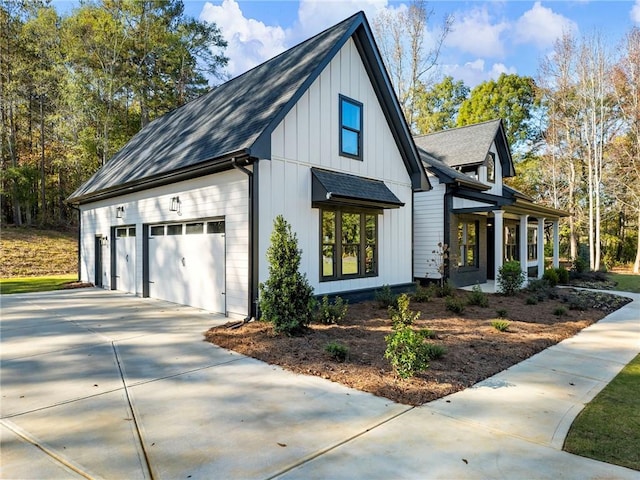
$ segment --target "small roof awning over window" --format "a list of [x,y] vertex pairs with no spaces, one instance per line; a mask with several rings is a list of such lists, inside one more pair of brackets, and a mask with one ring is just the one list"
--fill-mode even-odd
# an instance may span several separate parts
[[312,204],[319,206],[347,206],[379,209],[384,208],[397,208],[405,206],[382,181],[365,178],[349,174],[335,172],[312,168]]

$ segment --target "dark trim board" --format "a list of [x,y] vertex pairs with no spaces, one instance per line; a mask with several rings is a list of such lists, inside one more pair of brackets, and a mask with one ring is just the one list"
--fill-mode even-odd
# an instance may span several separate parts
[[143,258],[142,259],[142,274],[143,280],[142,289],[142,297],[145,298],[149,297],[149,292],[150,288],[149,281],[149,224],[143,224],[142,229],[143,238],[142,243]]
[[117,288],[116,257],[116,227],[111,225],[110,230],[110,253],[111,281],[110,290],[116,290]]
[[[358,303],[374,299],[376,292],[382,289],[382,285],[381,287],[376,287],[354,290],[336,292],[325,294],[318,294],[314,296],[318,299],[320,299],[326,295],[332,302],[338,296],[344,300],[347,300],[351,303]],[[404,283],[389,286],[393,294],[409,293],[415,291],[415,283]]]

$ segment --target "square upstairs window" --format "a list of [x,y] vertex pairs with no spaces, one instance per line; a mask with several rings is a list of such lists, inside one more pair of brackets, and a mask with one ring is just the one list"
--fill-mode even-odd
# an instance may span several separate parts
[[340,155],[360,160],[362,160],[362,143],[363,117],[362,113],[363,107],[362,103],[356,101],[340,95]]

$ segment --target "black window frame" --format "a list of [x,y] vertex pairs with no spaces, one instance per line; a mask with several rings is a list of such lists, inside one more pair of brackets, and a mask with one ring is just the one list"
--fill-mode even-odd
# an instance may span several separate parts
[[[527,225],[527,261],[538,261],[538,244],[539,240],[538,237],[537,226]],[[530,240],[534,240],[533,242]]]
[[[343,95],[339,95],[339,154],[342,156],[362,161],[363,159],[363,125],[364,121],[363,116],[363,105],[362,103]],[[343,101],[360,109],[360,122],[359,131],[349,126],[343,125]],[[352,153],[345,151],[343,147],[343,132],[344,130],[358,134],[358,153],[355,155]]]
[[[459,232],[461,226],[463,226],[463,231],[466,237],[465,242],[461,244],[458,237],[458,255],[459,257],[457,262],[459,270],[475,270],[479,269],[479,221],[462,219],[458,221],[457,228],[457,232]],[[467,264],[468,256],[468,251],[470,247],[469,243],[468,226],[473,224],[474,230],[475,243],[473,243],[473,256],[474,264]],[[464,251],[461,253],[463,247],[464,247]]]
[[[319,249],[319,282],[335,281],[379,276],[379,246],[380,242],[379,225],[379,211],[371,209],[337,208],[320,208]],[[358,270],[356,274],[342,274],[342,268],[343,237],[342,232],[342,213],[360,215],[360,220]],[[323,236],[323,222],[324,212],[334,212],[334,230],[333,243],[325,243]],[[333,256],[332,275],[324,275],[324,248],[333,245]],[[375,224],[375,233],[374,242],[367,242],[367,216],[373,217]],[[373,263],[373,269],[368,273],[367,248],[373,247],[373,255],[371,259]]]

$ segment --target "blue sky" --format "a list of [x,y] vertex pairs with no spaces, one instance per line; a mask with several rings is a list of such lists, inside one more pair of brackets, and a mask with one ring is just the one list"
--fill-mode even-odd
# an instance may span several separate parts
[[[634,26],[640,26],[640,0],[606,1],[571,0],[564,1],[430,1],[427,5],[433,12],[427,37],[440,25],[444,16],[451,13],[454,17],[453,30],[447,38],[440,57],[439,74],[449,74],[471,86],[491,78],[497,78],[502,72],[536,76],[539,60],[552,51],[555,39],[565,31],[571,31],[580,36],[598,31],[613,49],[627,31]],[[332,25],[360,10],[364,10],[370,21],[383,9],[406,8],[407,2],[391,0],[184,0],[186,13],[196,18],[217,23],[229,44],[226,54],[230,57],[228,73],[233,77]],[[54,0],[54,4],[65,10],[78,2],[71,0]]]

